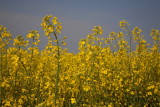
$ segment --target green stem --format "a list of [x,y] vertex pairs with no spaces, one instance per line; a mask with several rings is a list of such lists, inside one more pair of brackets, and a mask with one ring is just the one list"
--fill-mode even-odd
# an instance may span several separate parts
[[58,48],[57,53],[58,57],[57,55],[57,62],[58,60],[57,65],[57,71],[56,76],[55,89],[55,96],[54,103],[56,107],[57,103],[56,101],[58,97],[58,86],[59,80],[60,66],[60,48],[58,38],[56,33],[54,30],[54,35],[56,40],[56,44]]

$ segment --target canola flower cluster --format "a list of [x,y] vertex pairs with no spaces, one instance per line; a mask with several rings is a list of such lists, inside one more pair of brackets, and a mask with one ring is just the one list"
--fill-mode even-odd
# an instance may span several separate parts
[[[124,107],[122,106],[131,107],[156,107],[160,106],[160,52],[160,31],[155,29],[150,32],[154,42],[152,46],[143,38],[142,31],[139,27],[136,27],[132,30],[129,29],[129,23],[124,20],[120,22],[119,26],[122,28],[123,32],[112,32],[107,36],[103,36],[103,30],[101,26],[95,26],[92,31],[92,33],[87,35],[85,39],[81,39],[79,43],[79,52],[75,54],[67,52],[68,51],[62,47],[67,44],[65,42],[66,36],[61,40],[58,39],[62,29],[62,25],[59,21],[58,18],[50,15],[44,17],[41,25],[44,30],[45,34],[48,38],[48,43],[44,50],[40,51],[37,46],[40,42],[40,34],[34,30],[30,31],[26,37],[20,36],[13,38],[10,33],[4,26],[0,25],[0,106],[3,107]],[[126,40],[127,37],[129,41]]]

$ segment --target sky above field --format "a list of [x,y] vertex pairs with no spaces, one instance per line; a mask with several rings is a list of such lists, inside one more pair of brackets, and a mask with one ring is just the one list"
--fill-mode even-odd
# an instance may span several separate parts
[[144,32],[143,33],[148,42],[151,42],[150,32],[152,28],[160,30],[160,0],[0,0],[0,25],[4,25],[11,32],[13,37],[16,37],[17,35],[21,35],[25,37],[29,30],[38,30],[42,37],[41,38],[40,48],[43,49],[47,42],[46,36],[44,38],[44,33],[40,25],[43,17],[51,14],[58,17],[63,26],[63,28],[61,36],[68,36],[67,41],[66,39],[67,44],[66,48],[68,48],[70,52],[77,52],[78,42],[80,39],[85,38],[87,34],[91,33],[92,27],[98,25],[103,27],[104,33],[105,38],[112,31],[118,32],[122,30],[119,27],[119,21],[126,19],[131,25],[131,29],[137,26],[141,28]]

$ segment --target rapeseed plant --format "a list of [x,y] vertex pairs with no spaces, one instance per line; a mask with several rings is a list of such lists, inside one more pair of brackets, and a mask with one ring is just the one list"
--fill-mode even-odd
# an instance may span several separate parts
[[[138,27],[136,27],[132,30],[130,30],[128,22],[124,20],[120,21],[119,26],[126,32],[111,32],[107,37],[103,35],[103,30],[101,26],[94,26],[91,33],[86,36],[86,38],[81,39],[79,43],[79,52],[75,54],[67,52],[68,51],[62,47],[66,45],[65,41],[66,37],[61,40],[59,38],[62,28],[62,24],[60,23],[58,18],[51,15],[48,15],[43,18],[41,25],[48,39],[48,43],[44,50],[39,50],[38,45],[40,43],[40,35],[38,31],[32,30],[26,35],[26,38],[22,36],[18,36],[12,39],[10,32],[2,25],[0,27],[0,106],[5,107],[78,107],[105,107],[124,106],[135,107],[160,106],[160,66],[159,62],[160,58],[159,47],[159,41],[160,35],[159,30],[155,29],[151,30],[151,35],[153,39],[153,45],[149,49],[149,45],[142,35],[142,30]],[[130,37],[128,42],[126,36]]]

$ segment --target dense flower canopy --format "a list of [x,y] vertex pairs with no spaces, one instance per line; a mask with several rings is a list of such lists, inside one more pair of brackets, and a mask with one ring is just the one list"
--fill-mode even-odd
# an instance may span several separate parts
[[153,39],[153,45],[147,43],[147,41],[143,39],[142,30],[138,27],[136,27],[132,30],[129,29],[130,24],[125,20],[120,21],[119,27],[124,31],[120,32],[111,32],[107,37],[103,35],[103,30],[101,26],[94,26],[92,33],[87,35],[85,39],[81,39],[79,43],[79,52],[75,54],[67,52],[67,50],[63,48],[66,44],[65,42],[66,36],[61,41],[59,38],[62,28],[62,24],[59,22],[58,18],[51,15],[48,15],[43,18],[41,25],[48,39],[48,43],[44,50],[40,51],[37,46],[40,42],[40,34],[36,30],[29,31],[25,38],[19,35],[14,39],[4,26],[0,25],[0,106],[5,107],[57,107],[104,107],[108,106],[109,107],[122,106],[137,107],[160,106],[160,54],[160,30],[154,29],[150,32]]

